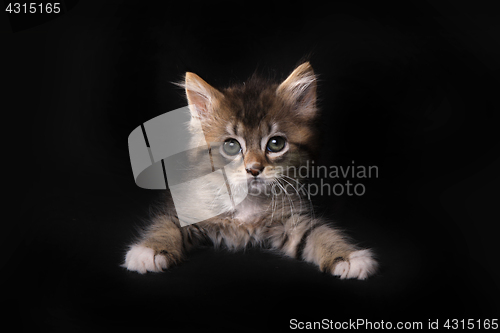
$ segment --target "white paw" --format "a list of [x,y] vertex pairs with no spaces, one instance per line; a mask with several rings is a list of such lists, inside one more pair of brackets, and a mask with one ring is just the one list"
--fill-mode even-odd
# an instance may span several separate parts
[[161,272],[163,269],[168,267],[168,265],[166,257],[160,254],[155,255],[155,251],[150,248],[138,245],[133,245],[127,253],[125,260],[124,267],[131,271],[136,271],[142,275],[148,271],[153,272]]
[[349,261],[342,261],[338,263],[335,267],[332,274],[338,276],[342,279],[348,278],[346,279],[356,278],[360,280],[364,280],[375,272],[378,265],[373,256],[372,252],[368,249],[365,249],[352,252],[349,257]]
[[346,278],[349,271],[350,266],[349,262],[346,261],[342,261],[337,263],[333,271],[333,275],[338,276],[342,279]]

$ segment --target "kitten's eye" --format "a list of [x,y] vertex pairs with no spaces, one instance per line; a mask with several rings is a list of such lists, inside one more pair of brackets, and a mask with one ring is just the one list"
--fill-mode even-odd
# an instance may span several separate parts
[[267,146],[267,150],[271,152],[278,152],[282,150],[285,146],[286,140],[282,137],[275,136],[277,137],[272,137],[268,142]]
[[225,153],[231,156],[237,155],[241,150],[241,147],[238,141],[234,139],[229,139],[224,142],[223,147]]

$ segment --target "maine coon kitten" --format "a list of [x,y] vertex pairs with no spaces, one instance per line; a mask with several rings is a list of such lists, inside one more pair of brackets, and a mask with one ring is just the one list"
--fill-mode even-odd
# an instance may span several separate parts
[[[204,135],[206,142],[221,143],[211,147],[212,157],[231,168],[227,175],[230,186],[228,190],[233,198],[244,198],[236,203],[219,200],[222,204],[210,206],[210,216],[216,216],[207,220],[182,227],[171,198],[167,196],[162,212],[153,217],[151,224],[136,243],[132,244],[126,256],[124,266],[129,270],[141,273],[161,271],[181,262],[191,248],[201,244],[210,244],[236,250],[255,245],[277,250],[288,256],[314,263],[323,271],[344,278],[365,279],[376,271],[377,264],[370,250],[356,247],[326,221],[314,216],[306,196],[298,189],[305,180],[290,172],[290,167],[298,167],[305,164],[317,146],[317,131],[314,125],[318,115],[316,103],[316,75],[307,61],[299,66],[281,83],[269,83],[254,76],[248,82],[221,90],[215,89],[194,73],[187,73],[183,85],[185,89],[193,123],[200,120],[204,133],[193,133],[193,141],[200,135]],[[208,181],[189,191],[194,200],[201,203],[213,200],[219,186]],[[189,208],[195,210],[209,209],[201,204]],[[234,158],[234,163],[227,164]]]

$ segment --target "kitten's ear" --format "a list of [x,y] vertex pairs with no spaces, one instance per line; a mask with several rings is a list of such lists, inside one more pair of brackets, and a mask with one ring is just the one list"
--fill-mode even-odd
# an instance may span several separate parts
[[308,118],[314,117],[316,114],[316,81],[317,79],[312,67],[308,61],[299,66],[290,74],[286,80],[281,83],[277,89],[277,94],[289,99],[291,103],[297,105],[297,111]]
[[217,101],[224,97],[217,89],[216,89],[211,86],[195,73],[187,72],[185,76],[185,81],[184,86],[190,110],[193,117],[203,118],[208,116],[211,113],[213,108]]

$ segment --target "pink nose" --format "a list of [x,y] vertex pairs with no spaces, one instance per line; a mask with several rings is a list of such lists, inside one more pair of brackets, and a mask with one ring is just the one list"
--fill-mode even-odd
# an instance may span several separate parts
[[255,177],[257,176],[261,173],[264,168],[262,165],[258,164],[254,164],[247,168],[246,169],[247,173],[253,174],[251,175]]

